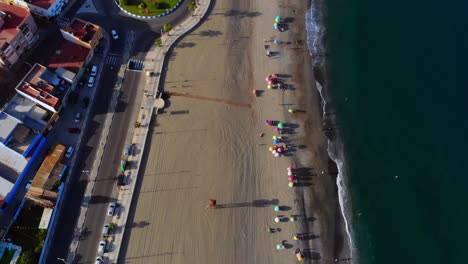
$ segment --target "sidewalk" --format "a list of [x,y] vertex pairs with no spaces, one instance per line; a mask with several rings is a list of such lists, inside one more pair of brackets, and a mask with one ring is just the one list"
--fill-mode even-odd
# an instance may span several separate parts
[[119,192],[118,201],[120,205],[120,210],[112,221],[115,223],[117,232],[110,239],[107,250],[109,253],[105,254],[109,259],[108,263],[117,263],[120,251],[120,246],[125,230],[127,222],[128,214],[133,196],[141,161],[145,147],[150,122],[153,115],[164,103],[158,93],[159,82],[165,59],[165,55],[172,46],[175,41],[182,37],[190,30],[200,23],[202,19],[206,14],[211,3],[211,0],[199,0],[198,6],[193,15],[174,28],[169,33],[162,36],[162,41],[163,45],[160,47],[153,47],[151,51],[147,54],[145,61],[145,67],[149,73],[153,72],[153,77],[147,77],[144,97],[142,101],[140,110],[136,120],[142,124],[139,128],[135,128],[132,140],[133,146],[139,150],[137,155],[128,157],[130,164],[136,164],[127,173],[132,176],[131,183]]

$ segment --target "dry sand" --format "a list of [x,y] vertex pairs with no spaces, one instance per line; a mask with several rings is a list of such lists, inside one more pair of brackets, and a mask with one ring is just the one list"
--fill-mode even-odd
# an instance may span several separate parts
[[[136,204],[124,263],[292,263],[297,260],[291,252],[297,247],[291,239],[295,232],[311,232],[316,238],[302,243],[299,247],[309,249],[310,263],[334,263],[336,247],[335,219],[338,212],[336,208],[336,189],[333,176],[329,175],[326,141],[321,128],[319,98],[315,89],[306,42],[304,23],[305,2],[298,0],[283,1],[252,0],[216,0],[211,14],[204,23],[181,41],[171,54],[163,90],[180,94],[171,98],[165,112],[157,117],[149,136],[141,182],[137,185]],[[288,157],[274,158],[267,148],[272,144],[273,129],[264,125],[264,119],[280,120],[290,124],[292,133],[287,136],[294,148]],[[266,89],[264,77],[273,72],[289,75],[285,80],[294,88],[284,92]],[[290,189],[288,185],[286,169],[291,163],[303,169],[302,187]],[[272,49],[280,53],[278,57],[269,59],[265,56],[264,41],[275,38],[293,43]],[[275,15],[292,18],[287,32],[278,33],[272,28]],[[302,220],[295,223],[286,222],[275,224],[275,215],[303,215]],[[209,198],[215,198],[224,208],[212,210],[204,209]],[[286,239],[291,249],[276,251],[275,244]],[[289,106],[306,111],[291,115],[286,112]],[[254,89],[264,90],[262,96],[254,98],[250,92]],[[267,227],[281,228],[280,232],[270,234],[265,231]],[[273,210],[274,205],[283,206],[289,210],[277,213]],[[303,45],[295,43],[302,40]]]

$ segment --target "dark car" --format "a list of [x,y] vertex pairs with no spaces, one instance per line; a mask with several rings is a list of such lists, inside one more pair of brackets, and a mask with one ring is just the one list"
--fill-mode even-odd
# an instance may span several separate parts
[[125,175],[121,174],[119,176],[118,174],[117,181],[117,185],[120,186],[124,186],[125,184]]
[[89,104],[90,100],[90,98],[88,97],[84,97],[86,98],[83,98],[82,102],[82,106],[83,108],[87,108]]
[[70,127],[72,128],[68,128],[68,132],[74,134],[78,134],[80,133],[80,129],[77,127]]

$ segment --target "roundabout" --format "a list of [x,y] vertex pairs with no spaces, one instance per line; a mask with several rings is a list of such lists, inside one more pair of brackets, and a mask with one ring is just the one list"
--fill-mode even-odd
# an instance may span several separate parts
[[142,19],[152,19],[162,17],[170,14],[178,8],[185,1],[183,0],[128,0],[117,0],[116,3],[121,10],[128,15]]

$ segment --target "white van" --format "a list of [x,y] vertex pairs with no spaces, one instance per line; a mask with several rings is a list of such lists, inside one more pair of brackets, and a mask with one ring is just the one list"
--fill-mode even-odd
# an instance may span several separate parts
[[109,224],[105,224],[103,227],[103,229],[102,233],[103,237],[105,237],[109,236],[110,226]]
[[96,76],[97,74],[98,69],[97,65],[93,65],[91,69],[91,76]]
[[70,146],[70,148],[69,146],[65,155],[66,158],[70,158],[72,155],[74,151],[74,147]]

